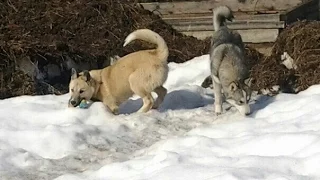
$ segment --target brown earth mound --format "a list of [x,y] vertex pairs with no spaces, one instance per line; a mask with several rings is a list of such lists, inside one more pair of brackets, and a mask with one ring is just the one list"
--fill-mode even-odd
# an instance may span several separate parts
[[[140,28],[148,28],[157,32],[166,40],[170,51],[169,62],[173,61],[179,63],[208,52],[208,40],[204,42],[192,37],[184,36],[176,31],[157,16],[133,4],[125,1],[115,0],[97,0],[91,1],[87,0],[69,1],[51,0],[53,1],[39,0],[34,0],[24,1],[21,0],[17,1],[0,1],[0,76],[0,99],[23,94],[35,94],[58,93],[58,90],[65,92],[69,78],[70,68],[65,61],[70,59],[76,63],[85,63],[90,64],[92,68],[101,68],[105,66],[104,62],[114,55],[122,56],[131,52],[139,50],[153,47],[153,45],[140,42],[135,42],[124,48],[122,47],[125,37],[131,32]],[[37,77],[28,77],[18,66],[25,63],[20,62],[26,59],[30,60],[28,65],[37,67],[26,70],[34,71],[38,71]],[[58,75],[50,79],[46,71],[50,65],[59,68]],[[61,86],[65,88],[57,88]]]
[[[286,91],[298,92],[304,90],[312,85],[320,83],[320,21],[299,21],[289,26],[282,31],[276,41],[273,47],[271,56],[264,59],[252,69],[252,76],[256,80],[253,85],[254,89],[259,90],[265,88],[270,88],[275,85],[279,85]],[[297,70],[289,70],[282,65],[281,64],[281,55],[286,51],[293,59],[297,67]]]
[[[201,55],[208,53],[210,40],[200,41],[195,38],[183,35],[164,22],[156,15],[138,6],[130,0],[125,1],[115,0],[91,0],[65,1],[53,0],[48,2],[44,0],[37,0],[24,1],[0,1],[0,99],[14,96],[32,94],[43,94],[54,93],[59,94],[67,92],[67,86],[70,76],[70,59],[77,64],[86,63],[85,68],[91,69],[105,67],[110,57],[117,55],[121,56],[142,49],[151,48],[155,46],[138,40],[124,48],[122,46],[125,37],[131,32],[140,28],[148,28],[157,32],[166,40],[170,51],[169,62],[175,62],[180,63]],[[301,91],[314,84],[320,83],[319,73],[320,47],[320,22],[296,22],[285,29],[279,36],[274,46],[270,57],[265,57],[252,48],[247,47],[246,51],[252,71],[251,75],[254,79],[253,85],[254,91],[280,84],[283,89],[297,89]],[[298,68],[290,71],[280,64],[282,52],[287,52],[295,61]],[[48,72],[51,67],[59,68],[57,75],[51,78]],[[25,69],[20,67],[31,66]],[[34,76],[33,71],[37,72]]]

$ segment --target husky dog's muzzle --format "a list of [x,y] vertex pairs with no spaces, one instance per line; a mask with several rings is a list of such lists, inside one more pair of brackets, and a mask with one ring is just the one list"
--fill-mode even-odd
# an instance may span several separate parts
[[251,113],[250,105],[246,103],[242,104],[243,105],[238,105],[234,100],[230,99],[226,99],[227,102],[235,107],[236,107],[236,108],[240,113],[241,114],[245,116],[248,115],[252,114]]

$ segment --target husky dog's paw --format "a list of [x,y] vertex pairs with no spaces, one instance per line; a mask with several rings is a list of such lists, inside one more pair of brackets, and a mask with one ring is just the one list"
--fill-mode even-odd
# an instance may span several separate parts
[[221,115],[222,113],[222,106],[220,105],[215,105],[215,114],[217,115]]
[[249,105],[242,105],[244,106],[240,106],[236,107],[240,113],[241,115],[245,116],[250,115],[251,112],[250,107]]

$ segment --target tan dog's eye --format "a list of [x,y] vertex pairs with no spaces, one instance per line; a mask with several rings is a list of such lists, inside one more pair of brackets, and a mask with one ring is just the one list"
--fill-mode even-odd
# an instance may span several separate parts
[[80,90],[80,94],[84,92],[84,90]]
[[72,92],[74,92],[74,89],[71,89]]

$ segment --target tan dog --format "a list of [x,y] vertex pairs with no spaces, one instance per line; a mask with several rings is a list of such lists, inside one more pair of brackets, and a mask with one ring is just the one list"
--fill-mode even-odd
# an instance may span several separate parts
[[[119,105],[130,97],[135,94],[141,97],[143,101],[143,105],[138,112],[146,112],[153,108],[157,108],[162,102],[167,92],[167,90],[162,86],[167,79],[168,73],[167,59],[169,54],[167,45],[163,38],[158,34],[148,29],[140,29],[129,34],[125,40],[124,46],[137,39],[143,40],[157,45],[156,49],[138,51],[127,55],[117,60],[114,64],[103,69],[87,71],[84,71],[78,74],[74,68],[72,71],[71,80],[69,86],[69,91],[71,95],[69,102],[69,107],[75,107],[79,105],[82,99],[91,100],[89,99],[102,101],[104,105],[108,107],[114,114],[118,114]],[[155,103],[151,93],[154,92],[158,95],[158,97]]]

